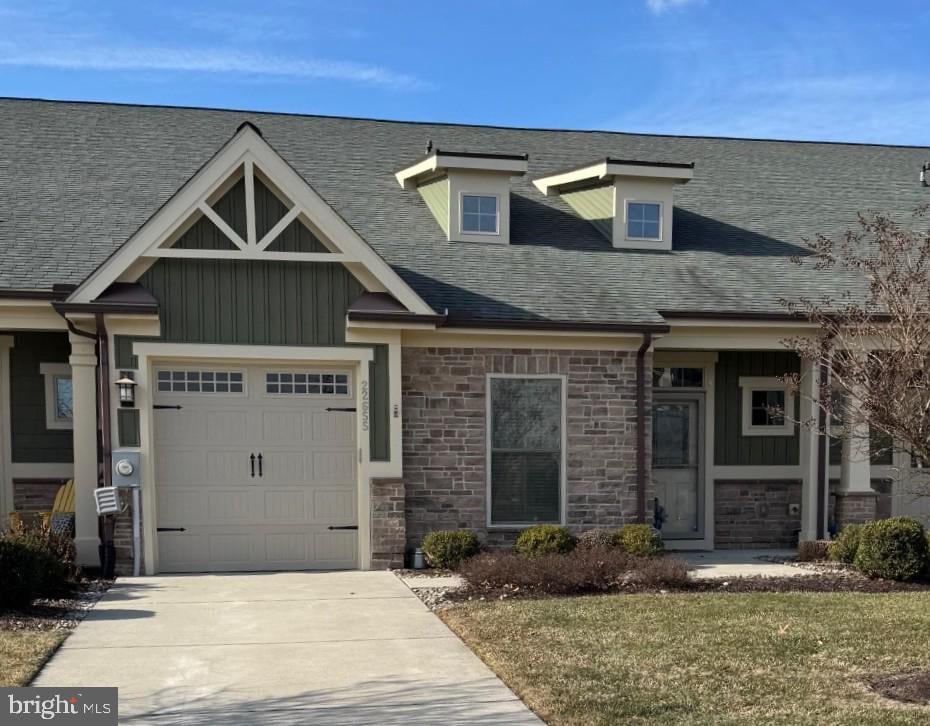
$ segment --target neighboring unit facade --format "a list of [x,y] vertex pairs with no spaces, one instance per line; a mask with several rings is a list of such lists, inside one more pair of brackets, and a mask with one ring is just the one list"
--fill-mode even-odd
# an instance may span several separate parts
[[[804,235],[842,232],[864,208],[909,209],[925,197],[910,176],[926,149],[496,129],[230,112],[0,100],[0,149],[18,193],[0,199],[0,424],[0,502],[9,512],[47,510],[62,480],[76,480],[76,542],[82,563],[96,562],[99,537],[92,490],[112,483],[113,450],[138,454],[141,464],[140,541],[134,548],[128,495],[115,530],[123,570],[136,558],[144,573],[396,567],[429,530],[470,527],[490,546],[507,546],[526,525],[550,521],[578,530],[637,522],[659,523],[670,548],[789,547],[849,522],[922,511],[909,456],[876,443],[870,457],[861,427],[856,441],[834,441],[797,422],[815,419],[819,373],[786,349],[785,338],[812,333],[809,323],[785,313],[779,299],[861,288],[861,281],[796,266],[790,260]],[[115,382],[129,379],[132,399],[121,401]],[[70,139],[68,128],[87,128],[86,136]]]

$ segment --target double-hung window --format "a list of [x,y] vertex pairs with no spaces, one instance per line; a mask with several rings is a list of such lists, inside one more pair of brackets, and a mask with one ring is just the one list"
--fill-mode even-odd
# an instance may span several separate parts
[[562,499],[564,468],[564,379],[560,377],[509,377],[491,375],[489,379],[489,449],[490,501],[489,522],[492,526],[543,523],[559,523],[563,520]]

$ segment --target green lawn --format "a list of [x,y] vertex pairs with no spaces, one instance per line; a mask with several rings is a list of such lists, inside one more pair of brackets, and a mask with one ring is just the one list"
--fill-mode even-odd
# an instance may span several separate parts
[[26,685],[66,636],[69,632],[60,630],[18,630],[14,631],[0,631],[0,686],[19,686]]
[[539,600],[465,603],[440,612],[443,618],[529,706],[551,724],[930,724],[930,707],[894,705],[873,695],[863,683],[868,676],[930,669],[930,593],[859,594],[855,593],[619,595]]

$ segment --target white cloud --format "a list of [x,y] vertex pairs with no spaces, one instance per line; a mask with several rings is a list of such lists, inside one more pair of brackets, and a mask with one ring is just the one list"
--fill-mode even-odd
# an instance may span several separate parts
[[192,72],[265,76],[283,78],[344,81],[398,89],[414,89],[422,87],[423,83],[416,77],[381,66],[352,62],[279,56],[265,54],[211,49],[156,47],[67,46],[63,47],[19,47],[8,44],[0,44],[0,65],[11,66],[55,68],[69,70]]
[[646,5],[651,12],[658,15],[670,10],[681,8],[690,5],[698,4],[703,2],[703,0],[646,0]]

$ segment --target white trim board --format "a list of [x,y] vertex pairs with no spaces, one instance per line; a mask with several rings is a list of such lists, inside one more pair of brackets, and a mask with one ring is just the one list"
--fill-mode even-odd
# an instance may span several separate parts
[[[381,285],[413,313],[430,314],[435,313],[326,201],[273,149],[251,125],[244,124],[230,140],[135,233],[68,298],[72,302],[91,302],[116,280],[133,281],[144,271],[145,265],[138,262],[141,258],[150,257],[149,264],[160,255],[185,256],[177,253],[188,251],[158,249],[197,215],[203,214],[205,202],[243,168],[248,185],[250,176],[258,169],[288,198],[324,237],[337,247],[344,260],[361,263]],[[254,245],[248,244],[254,237],[254,213],[246,215],[252,224],[245,240],[234,241],[237,247],[246,248],[232,253],[261,255],[262,259],[315,260],[321,256],[317,253],[297,253],[269,252],[262,247],[266,240],[257,240]],[[210,257],[209,250],[197,251],[199,257]]]

